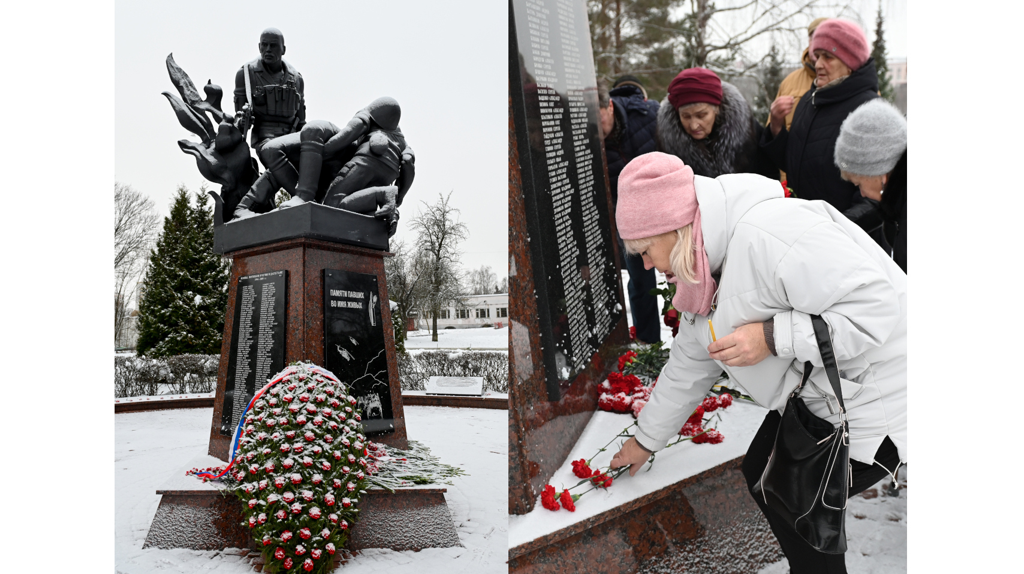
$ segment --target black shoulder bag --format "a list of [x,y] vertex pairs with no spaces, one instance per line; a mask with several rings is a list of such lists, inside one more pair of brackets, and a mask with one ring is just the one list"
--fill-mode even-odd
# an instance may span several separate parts
[[810,362],[805,363],[803,378],[799,386],[790,395],[779,425],[772,454],[760,479],[753,488],[755,495],[763,497],[767,505],[783,517],[808,544],[822,553],[839,554],[846,552],[845,512],[852,472],[849,463],[848,419],[843,400],[839,377],[827,324],[819,315],[812,315],[812,323],[824,366],[840,408],[840,423],[835,425],[811,413],[799,393],[809,377],[812,367]]

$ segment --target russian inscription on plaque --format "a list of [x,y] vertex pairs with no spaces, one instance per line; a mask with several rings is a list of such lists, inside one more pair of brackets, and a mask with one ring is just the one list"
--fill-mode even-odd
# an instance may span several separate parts
[[326,269],[324,273],[324,319],[325,367],[350,386],[352,394],[363,414],[362,422],[366,435],[394,431],[394,425],[382,315],[377,276],[369,274]]
[[587,15],[584,3],[572,0],[512,0],[515,33],[510,35],[510,88],[516,133],[528,135],[518,140],[535,281],[540,312],[540,325],[549,399],[557,402],[621,318],[622,309],[617,300],[618,271],[614,264],[613,245],[601,147],[596,80],[591,58]]
[[221,435],[232,435],[243,412],[259,386],[265,384],[270,376],[284,369],[285,355],[284,333],[286,305],[287,271],[276,271],[240,277],[237,285],[234,314],[234,327],[231,343],[222,410]]

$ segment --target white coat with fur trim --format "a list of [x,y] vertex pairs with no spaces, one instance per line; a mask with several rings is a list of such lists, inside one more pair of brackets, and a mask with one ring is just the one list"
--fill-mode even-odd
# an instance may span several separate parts
[[[870,464],[886,435],[895,443],[902,461],[907,461],[907,421],[906,350],[907,320],[906,275],[866,233],[826,202],[784,198],[777,182],[753,174],[733,174],[714,179],[695,176],[695,187],[702,220],[703,238],[712,274],[719,276],[717,302],[708,317],[680,313],[680,328],[652,395],[639,417],[636,439],[648,449],[659,450],[676,435],[723,369],[760,405],[782,412],[789,394],[799,385],[806,360],[814,365],[809,382],[800,393],[813,413],[833,423],[839,422],[834,394],[823,367],[809,315],[818,314],[829,324],[849,418],[851,458]],[[750,367],[730,367],[710,358],[706,349],[712,341],[707,319],[711,319],[719,339],[742,325],[773,320],[775,345],[778,354]]]

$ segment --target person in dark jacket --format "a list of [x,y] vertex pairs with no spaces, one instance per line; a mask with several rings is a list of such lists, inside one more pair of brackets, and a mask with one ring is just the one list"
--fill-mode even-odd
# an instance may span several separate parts
[[826,201],[868,232],[883,248],[887,248],[881,231],[882,219],[876,202],[861,196],[856,185],[842,179],[834,161],[835,146],[842,123],[850,113],[868,101],[879,98],[876,70],[864,32],[854,23],[839,19],[831,19],[819,25],[811,39],[811,51],[816,55],[815,68],[817,74],[814,87],[799,100],[790,130],[785,129],[785,118],[793,106],[793,98],[788,96],[777,98],[771,106],[770,125],[761,135],[761,147],[776,166],[787,173],[787,184],[799,198]]
[[[604,140],[613,205],[617,205],[617,183],[619,174],[628,162],[637,156],[656,151],[656,119],[659,106],[658,102],[648,100],[642,85],[638,79],[629,74],[617,79],[611,91],[607,91],[605,86],[599,87],[599,99],[602,135]],[[630,302],[630,309],[638,341],[650,344],[661,340],[659,311],[656,296],[649,292],[657,286],[655,270],[645,269],[641,257],[627,256],[620,241],[620,253],[623,259],[622,264],[630,274],[627,286]]]
[[907,272],[906,212],[907,172],[907,122],[898,109],[880,98],[865,103],[848,116],[843,123],[836,143],[834,161],[844,179],[856,185],[864,197],[877,201],[884,224],[884,232],[887,243],[892,246],[892,254],[895,261],[903,271]]
[[677,156],[698,175],[712,178],[731,173],[756,173],[774,179],[779,179],[779,170],[759,148],[758,143],[763,127],[755,119],[748,104],[736,87],[721,80],[713,71],[703,68],[690,68],[679,73],[669,85],[667,95],[658,112],[658,131],[659,151]]

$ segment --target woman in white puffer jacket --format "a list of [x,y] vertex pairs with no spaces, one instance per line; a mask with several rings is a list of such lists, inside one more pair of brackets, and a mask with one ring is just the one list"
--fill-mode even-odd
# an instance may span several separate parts
[[[830,328],[849,419],[852,495],[874,484],[907,460],[906,328],[906,275],[866,233],[825,202],[786,199],[778,182],[752,174],[725,175],[714,179],[697,176],[676,157],[656,152],[635,158],[621,173],[616,221],[627,250],[641,254],[647,267],[661,270],[678,289],[672,305],[681,312],[681,326],[654,392],[638,419],[638,431],[613,458],[613,467],[631,465],[630,475],[674,437],[724,369],[758,403],[770,410],[744,458],[743,471],[750,487],[759,479],[768,459],[788,396],[799,384],[807,360],[815,366],[800,395],[814,414],[833,423],[838,421],[835,397],[823,367],[810,316],[821,315]],[[816,552],[756,497],[789,561],[791,572],[845,572],[844,556]],[[713,322],[719,340],[713,342],[707,319]]]

